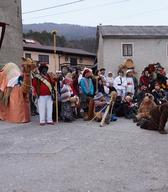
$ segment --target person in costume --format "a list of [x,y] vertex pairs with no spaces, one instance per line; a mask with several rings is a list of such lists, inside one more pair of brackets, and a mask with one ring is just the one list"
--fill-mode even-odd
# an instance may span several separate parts
[[140,75],[139,84],[140,86],[145,85],[148,89],[149,85],[149,80],[150,82],[149,73],[147,69],[143,71],[141,77]]
[[106,109],[107,103],[107,102],[104,96],[101,92],[98,92],[94,97],[94,107],[95,105],[94,112],[96,117],[95,120],[99,122],[100,122]]
[[77,105],[79,104],[79,99],[77,95],[75,95],[72,88],[73,84],[72,74],[70,73],[68,73],[65,77],[63,81],[62,80],[61,97],[61,119],[65,122],[70,122],[76,119],[73,118],[75,117],[74,114],[76,114]]
[[141,124],[140,127],[143,129],[159,131],[160,134],[167,134],[167,130],[166,132],[165,128],[168,118],[168,102],[166,102],[160,105],[155,106],[150,112],[150,114],[151,118],[149,119],[144,120]]
[[94,105],[93,99],[94,93],[94,88],[92,78],[92,70],[88,68],[85,68],[83,72],[82,77],[80,81],[80,86],[81,92],[80,97],[81,95],[81,108],[83,109],[84,113],[84,120],[88,120],[93,118],[92,117],[94,116],[93,110],[94,108],[93,104]]
[[36,63],[30,59],[24,59],[23,62],[23,70],[20,69],[17,64],[12,63],[8,63],[1,69],[0,70],[0,119],[6,121],[13,123],[23,123],[30,122],[30,110],[29,93],[31,85],[31,81],[30,72],[36,67]]
[[127,83],[126,90],[126,95],[128,93],[132,93],[133,97],[135,92],[134,86],[135,88],[133,78],[133,71],[130,69],[126,71],[126,79]]
[[41,63],[39,67],[39,73],[34,74],[34,77],[32,81],[32,84],[35,90],[38,97],[38,104],[40,121],[40,125],[50,124],[53,125],[52,112],[53,114],[53,103],[52,92],[54,88],[55,83],[55,79],[48,73],[48,65],[45,63]]
[[114,82],[113,73],[110,71],[109,71],[107,76],[106,81],[108,87],[113,87]]
[[152,95],[154,96],[154,100],[157,105],[161,104],[167,101],[166,95],[164,90],[160,88],[160,86],[158,82],[156,82],[154,86],[154,89],[152,91]]
[[123,100],[126,94],[126,90],[127,84],[126,78],[124,76],[124,72],[123,71],[119,71],[118,74],[118,75],[114,80],[114,86],[116,90],[118,95],[122,97]]

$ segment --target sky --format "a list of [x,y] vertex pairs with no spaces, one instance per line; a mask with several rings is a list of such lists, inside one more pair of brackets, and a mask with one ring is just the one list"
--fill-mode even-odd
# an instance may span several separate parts
[[[85,26],[96,26],[100,24],[105,25],[168,25],[168,0],[22,0],[22,14],[23,24],[42,23],[47,22],[51,22],[60,24],[64,23],[71,24],[75,24]],[[38,11],[35,10],[48,8],[53,7],[55,8]],[[36,12],[30,12],[34,10]]]

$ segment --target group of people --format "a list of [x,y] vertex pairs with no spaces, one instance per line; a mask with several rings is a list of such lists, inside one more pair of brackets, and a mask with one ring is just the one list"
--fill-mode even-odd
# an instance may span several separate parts
[[[50,73],[48,72],[49,66],[45,63],[41,63],[32,70],[31,70],[29,95],[30,105],[32,115],[39,114],[40,125],[43,126],[47,124],[54,125],[55,121],[73,122],[76,118],[82,118],[86,121],[91,120],[95,120],[99,122],[104,118],[106,123],[112,121],[116,121],[118,117],[124,117],[128,119],[132,119],[139,127],[146,129],[158,130],[161,134],[166,134],[165,126],[168,116],[168,104],[167,100],[168,96],[168,90],[166,73],[164,68],[158,63],[149,65],[145,67],[139,79],[137,79],[134,68],[120,68],[116,77],[114,77],[112,71],[107,72],[105,68],[93,71],[89,68],[85,68],[81,70],[77,68],[70,70],[65,74],[60,72],[56,74]],[[110,106],[108,113],[105,113],[108,106]],[[16,86],[22,86],[18,82]],[[0,110],[0,117],[2,116]]]

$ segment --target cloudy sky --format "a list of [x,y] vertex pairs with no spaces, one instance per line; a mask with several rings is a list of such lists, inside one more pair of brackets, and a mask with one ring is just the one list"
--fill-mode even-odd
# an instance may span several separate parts
[[24,24],[48,22],[61,23],[76,24],[88,26],[96,26],[100,24],[107,25],[168,25],[168,0],[22,0],[22,6],[23,22]]

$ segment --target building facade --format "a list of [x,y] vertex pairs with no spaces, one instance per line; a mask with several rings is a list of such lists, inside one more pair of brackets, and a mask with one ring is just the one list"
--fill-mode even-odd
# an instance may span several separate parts
[[98,65],[100,67],[104,67],[108,70],[113,71],[116,76],[118,69],[119,65],[123,64],[128,58],[132,59],[135,65],[135,70],[140,74],[144,68],[149,64],[155,63],[159,62],[168,72],[168,26],[97,26],[97,33],[98,49],[97,53]]
[[7,24],[1,49],[0,50],[0,64],[2,64],[2,65],[9,62],[13,62],[17,64],[20,64],[21,62],[21,58],[23,54],[22,35],[22,26],[21,7],[21,0],[1,0],[0,3],[0,22],[5,23]]
[[25,39],[23,43],[24,55],[24,57],[28,57],[33,59],[34,60],[47,63],[49,64],[49,71],[55,72],[64,68],[75,68],[77,67],[82,69],[85,67],[92,67],[94,64],[96,56],[95,54],[79,49],[75,49],[62,47],[56,47],[56,55],[54,52],[54,48],[51,46],[46,46],[42,45],[36,41],[27,39]]

